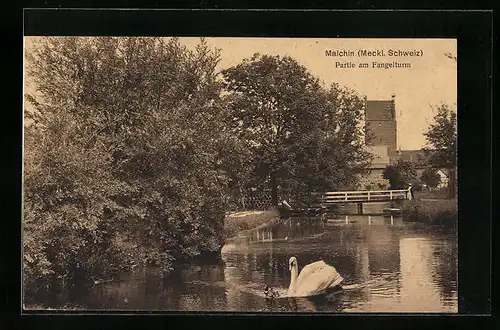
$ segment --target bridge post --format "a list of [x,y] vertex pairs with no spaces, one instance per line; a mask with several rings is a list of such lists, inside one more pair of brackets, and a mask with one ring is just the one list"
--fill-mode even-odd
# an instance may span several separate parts
[[390,200],[394,199],[393,198],[393,194],[391,189],[390,191]]
[[363,203],[361,202],[359,203],[358,204],[358,214],[362,215],[363,213]]

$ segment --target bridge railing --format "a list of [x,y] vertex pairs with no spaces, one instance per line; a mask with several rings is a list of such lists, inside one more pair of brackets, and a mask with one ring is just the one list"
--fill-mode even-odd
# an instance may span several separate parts
[[395,200],[408,199],[408,190],[404,189],[402,190],[392,190],[370,191],[356,191],[334,192],[327,192],[323,198],[323,202],[327,203],[332,203],[360,201],[380,201]]

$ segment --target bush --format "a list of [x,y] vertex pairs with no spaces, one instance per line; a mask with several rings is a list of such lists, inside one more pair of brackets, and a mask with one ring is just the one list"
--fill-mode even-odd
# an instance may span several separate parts
[[44,130],[30,128],[26,130],[25,141],[24,212],[24,275],[28,287],[37,289],[54,279],[63,283],[79,279],[89,280],[91,276],[105,277],[116,271],[121,260],[119,249],[112,241],[117,224],[114,220],[106,216],[106,210],[115,207],[110,199],[110,192],[117,188],[117,183],[113,180],[109,170],[110,160],[109,150],[100,142],[91,147],[85,147],[85,137],[80,134],[79,126],[66,113],[60,113],[58,117],[47,121]]
[[222,165],[226,156],[221,150],[229,139],[222,125],[225,113],[219,98],[220,90],[214,74],[219,55],[209,50],[203,42],[192,52],[180,46],[176,38],[166,42],[157,38],[70,38],[44,38],[37,49],[27,51],[29,60],[28,72],[35,80],[37,91],[42,95],[26,95],[33,108],[26,112],[28,125],[25,129],[24,188],[24,288],[27,295],[56,283],[84,282],[109,278],[118,271],[130,269],[137,265],[157,265],[167,272],[176,260],[188,259],[207,253],[218,252],[223,242],[223,226],[226,197],[227,176]]
[[419,200],[407,201],[403,202],[403,218],[407,221],[424,223],[432,225],[438,225],[450,228],[456,228],[458,221],[458,205],[456,199],[448,199],[450,200],[423,201]]
[[389,181],[381,176],[374,177],[370,175],[361,175],[359,179],[359,182],[357,187],[355,187],[359,190],[384,190],[389,189],[390,185]]
[[427,168],[422,174],[421,177],[421,181],[431,188],[436,188],[439,184],[441,180],[440,176],[435,169],[431,168]]
[[264,211],[251,212],[247,214],[238,214],[238,212],[231,214],[227,215],[225,219],[224,230],[224,238],[229,239],[237,236],[240,232],[255,228],[265,224],[273,223],[279,219],[279,213],[277,209],[271,207],[271,209]]
[[390,184],[390,189],[406,189],[407,185],[416,181],[416,172],[413,164],[407,161],[399,160],[396,164],[388,165],[385,169],[383,173],[383,178],[388,180]]

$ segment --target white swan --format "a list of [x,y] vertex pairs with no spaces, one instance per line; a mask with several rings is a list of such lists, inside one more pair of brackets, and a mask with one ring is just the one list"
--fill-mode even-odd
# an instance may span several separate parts
[[296,257],[291,257],[289,260],[289,269],[291,272],[291,278],[287,297],[303,297],[319,295],[325,293],[329,289],[340,285],[343,279],[333,266],[328,265],[323,261],[319,261],[306,265],[298,275],[298,265]]

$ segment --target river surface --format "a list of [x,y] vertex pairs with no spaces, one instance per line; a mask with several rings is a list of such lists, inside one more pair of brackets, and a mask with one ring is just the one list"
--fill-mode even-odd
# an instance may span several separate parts
[[[225,245],[222,251],[222,261],[215,264],[179,265],[173,273],[164,278],[154,269],[141,270],[134,274],[125,274],[118,280],[93,286],[86,291],[48,299],[44,306],[54,308],[67,307],[90,310],[150,310],[169,311],[304,312],[447,312],[458,312],[457,291],[457,234],[434,227],[403,223],[401,219],[378,216],[340,216],[335,219],[322,220],[311,218],[292,218],[277,224],[250,231]],[[343,289],[315,298],[289,298],[265,299],[263,288],[267,285],[284,294],[290,282],[288,261],[291,256],[298,258],[299,270],[305,265],[321,259],[334,266],[344,279]]]

